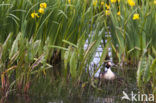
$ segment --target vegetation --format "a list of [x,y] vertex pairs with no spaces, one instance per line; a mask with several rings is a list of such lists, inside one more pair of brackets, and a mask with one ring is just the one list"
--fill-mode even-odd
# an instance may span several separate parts
[[[103,46],[103,50],[99,65],[97,69],[101,67],[107,55],[109,46],[113,49],[113,59],[116,64],[122,64],[118,66],[132,65],[138,67],[136,76],[138,87],[142,92],[151,91],[156,95],[156,59],[155,61],[156,53],[156,28],[156,0],[41,0],[1,0],[0,3],[0,65],[1,84],[0,95],[5,98],[10,94],[15,93],[29,93],[33,87],[36,87],[36,84],[43,84],[48,87],[50,86],[47,81],[43,82],[46,77],[49,81],[53,81],[52,86],[58,90],[60,94],[62,90],[71,91],[69,92],[76,91],[81,94],[86,90],[83,89],[92,87],[99,90],[94,79],[94,75],[90,78],[89,70],[89,66],[98,47],[101,43]],[[89,47],[84,51],[84,45],[88,38]],[[102,44],[100,40],[107,40],[108,42]],[[51,77],[48,76],[49,72],[53,73]],[[111,35],[111,38],[106,38],[106,35]],[[146,88],[147,84],[150,89]]]

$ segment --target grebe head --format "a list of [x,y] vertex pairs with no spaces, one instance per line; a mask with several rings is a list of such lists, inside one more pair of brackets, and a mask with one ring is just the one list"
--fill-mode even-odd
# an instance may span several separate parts
[[107,69],[111,67],[112,65],[113,64],[109,61],[110,62],[107,62],[105,66],[106,66]]

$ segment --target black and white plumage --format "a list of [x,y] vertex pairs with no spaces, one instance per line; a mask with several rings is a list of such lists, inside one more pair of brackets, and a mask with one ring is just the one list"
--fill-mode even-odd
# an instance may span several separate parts
[[116,77],[115,72],[114,74],[111,70],[112,63],[111,62],[107,62],[105,66],[105,71],[101,73],[100,72],[99,78],[101,79],[110,80],[114,80]]

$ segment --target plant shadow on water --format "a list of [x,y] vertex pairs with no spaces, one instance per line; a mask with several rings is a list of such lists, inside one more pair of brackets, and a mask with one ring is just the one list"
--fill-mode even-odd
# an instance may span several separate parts
[[[45,77],[43,74],[43,77],[39,78],[39,80],[34,80],[34,81],[29,94],[19,94],[15,96],[9,96],[6,103],[74,103],[116,103],[120,102],[127,103],[130,101],[121,101],[121,97],[123,96],[122,91],[127,91],[125,92],[129,93],[132,91],[137,91],[136,76],[135,78],[136,72],[136,68],[132,67],[127,67],[123,69],[123,70],[119,68],[112,68],[112,71],[116,73],[119,77],[123,78],[122,82],[118,80],[102,82],[103,83],[99,86],[98,87],[98,89],[91,86],[90,85],[85,87],[85,89],[80,88],[76,88],[76,90],[74,87],[70,86],[70,83],[65,85],[63,80],[57,78],[57,80],[52,76],[53,70],[49,70]],[[98,82],[98,80],[95,79],[94,81],[95,85],[99,85],[97,84]],[[54,75],[59,75],[60,74],[56,74]]]

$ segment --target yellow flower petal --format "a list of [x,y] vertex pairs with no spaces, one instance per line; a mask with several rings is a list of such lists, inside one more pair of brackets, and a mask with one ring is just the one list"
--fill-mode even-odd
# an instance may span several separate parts
[[118,11],[117,14],[119,17],[121,15],[120,11]]
[[93,6],[96,6],[97,4],[97,0],[94,0],[93,2]]
[[35,15],[38,19],[39,17],[38,13],[35,13]]
[[133,15],[133,20],[138,20],[140,18],[138,13],[137,13]]
[[39,8],[38,12],[42,14],[44,14],[44,9],[43,8]]
[[38,17],[39,19],[39,17],[38,13],[33,12],[32,14],[31,12],[31,16],[34,20],[35,17]]
[[128,4],[132,7],[135,6],[135,2],[132,0],[128,0]]
[[110,9],[110,5],[107,5],[106,3],[106,8],[109,9]]
[[104,5],[104,1],[102,1],[101,3],[102,7]]
[[44,2],[45,3],[40,3],[40,8],[47,8],[47,4]]
[[34,18],[35,18],[35,17],[34,13],[31,13],[31,17]]
[[111,3],[116,3],[116,0],[111,0]]
[[106,16],[109,16],[110,14],[110,10],[106,10],[105,14],[106,12]]
[[68,3],[71,4],[71,0],[68,0]]
[[156,0],[154,0],[154,4],[156,5]]

